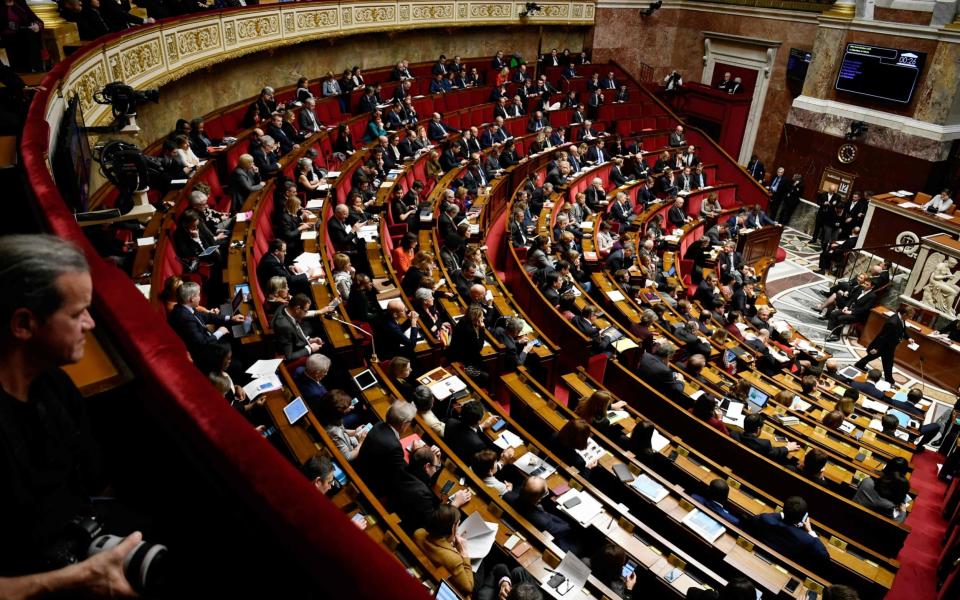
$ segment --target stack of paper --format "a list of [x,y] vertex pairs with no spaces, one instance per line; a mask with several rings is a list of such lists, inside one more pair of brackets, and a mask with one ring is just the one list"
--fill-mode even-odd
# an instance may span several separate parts
[[371,225],[365,225],[360,227],[357,232],[358,237],[362,238],[365,242],[372,242],[377,240],[378,234],[378,228],[376,224]]
[[282,389],[282,385],[278,376],[273,374],[261,377],[255,379],[246,385],[243,390],[247,398],[251,400],[262,394],[277,390]]
[[498,523],[485,521],[478,512],[474,512],[458,526],[458,534],[464,538],[466,554],[471,558],[472,571],[477,572],[481,562],[490,551],[495,540],[499,525]]
[[655,503],[657,503],[667,496],[670,492],[666,488],[642,472],[630,485],[643,495]]
[[317,198],[308,200],[306,205],[306,209],[311,210],[315,210],[322,209],[324,202],[323,198]]
[[670,440],[661,434],[655,429],[651,438],[651,447],[655,452],[659,453],[666,447],[670,444]]
[[318,236],[318,232],[315,230],[309,230],[305,231],[302,231],[300,237],[301,240],[316,240]]
[[573,554],[573,552],[567,552],[557,568],[557,573],[565,577],[566,581],[557,587],[557,591],[561,596],[568,597],[575,597],[577,591],[582,589],[590,575],[590,568]]
[[866,398],[862,402],[863,408],[885,414],[890,407],[886,404],[881,402]]
[[266,377],[275,374],[277,370],[282,362],[282,359],[264,359],[258,360],[246,370],[246,373],[255,378]]
[[503,430],[498,438],[493,442],[496,446],[502,449],[505,449],[509,447],[518,448],[522,446],[524,442],[519,436],[508,430]]
[[621,291],[617,290],[612,290],[605,293],[611,301],[614,302],[619,302],[625,300],[625,296]]
[[[560,509],[566,513],[583,526],[587,526],[592,520],[602,512],[603,508],[599,501],[589,494],[575,489],[571,489],[556,499]],[[571,503],[575,497],[580,501],[569,508],[564,505]]]
[[726,531],[725,527],[705,513],[698,509],[694,509],[683,518],[682,522],[692,529],[696,533],[711,543]]
[[304,269],[320,268],[322,266],[320,253],[304,252],[294,259],[293,263]]

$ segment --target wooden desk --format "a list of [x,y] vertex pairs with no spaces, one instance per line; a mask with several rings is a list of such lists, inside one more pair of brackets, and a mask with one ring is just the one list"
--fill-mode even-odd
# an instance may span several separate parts
[[[960,234],[960,214],[947,219],[937,217],[917,207],[902,206],[914,203],[922,205],[922,201],[917,201],[915,196],[900,198],[887,193],[872,196],[857,243],[857,247],[869,248],[871,253],[890,260],[896,264],[908,268],[914,267],[915,256],[903,253],[902,249],[890,248],[875,248],[879,246],[907,242],[938,233]],[[905,238],[903,234],[912,234]]]
[[779,246],[783,230],[783,225],[761,227],[738,235],[737,242],[737,251],[741,253],[744,264],[753,267],[765,259],[775,259],[777,250]]
[[[916,351],[910,350],[906,343],[898,344],[895,354],[895,361],[897,365],[926,380],[947,390],[956,390],[960,385],[960,371],[957,367],[960,356],[960,345],[946,338],[941,339],[930,336],[936,331],[913,321],[907,321],[909,336],[920,346]],[[885,322],[892,312],[884,307],[875,307],[871,310],[858,342],[866,347],[879,332]],[[879,367],[878,361],[870,365]]]
[[133,376],[127,365],[117,353],[108,339],[100,339],[96,329],[85,334],[85,349],[83,358],[77,363],[64,366],[63,368],[84,397],[90,397],[114,388],[132,380]]

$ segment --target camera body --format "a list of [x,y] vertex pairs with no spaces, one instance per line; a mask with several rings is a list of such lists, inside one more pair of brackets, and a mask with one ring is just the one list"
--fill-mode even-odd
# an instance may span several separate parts
[[[105,533],[103,525],[96,517],[77,515],[68,522],[58,536],[48,547],[45,553],[47,565],[50,569],[57,569],[81,562],[92,556],[116,547],[125,538]],[[165,546],[142,541],[124,557],[124,575],[133,588],[139,592],[154,590],[163,585],[166,571],[165,564],[168,550]]]

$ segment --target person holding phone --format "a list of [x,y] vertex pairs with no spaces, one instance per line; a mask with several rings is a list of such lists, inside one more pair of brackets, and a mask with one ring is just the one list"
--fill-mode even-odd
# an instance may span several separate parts
[[820,566],[828,563],[830,558],[825,546],[811,526],[809,516],[807,503],[802,497],[793,496],[786,499],[782,512],[765,513],[757,516],[752,520],[751,529],[759,540],[781,554],[806,566]]
[[625,600],[630,600],[637,582],[636,563],[630,562],[624,549],[620,546],[610,543],[605,543],[590,559],[591,574],[595,576],[621,598]]

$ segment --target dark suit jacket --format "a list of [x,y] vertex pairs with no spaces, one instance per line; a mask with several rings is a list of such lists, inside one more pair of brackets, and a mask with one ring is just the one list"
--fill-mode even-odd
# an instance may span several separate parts
[[184,342],[191,354],[205,345],[217,342],[217,338],[207,329],[205,325],[224,325],[224,317],[208,313],[192,312],[184,306],[177,303],[168,315],[168,323]]
[[888,351],[893,351],[900,342],[908,338],[908,333],[904,322],[896,312],[888,318],[884,324],[881,330],[868,346],[869,349],[875,349],[881,352]]
[[788,452],[785,446],[777,447],[773,447],[769,440],[763,439],[753,435],[748,435],[744,433],[732,433],[731,436],[738,441],[752,450],[773,460],[784,462],[787,458]]
[[269,281],[272,277],[279,276],[286,278],[289,287],[302,286],[308,284],[308,278],[305,273],[299,274],[295,274],[282,264],[277,257],[272,254],[264,254],[261,258],[257,267],[257,279],[262,290],[267,290]]
[[428,138],[433,141],[439,141],[445,138],[445,134],[460,132],[459,130],[443,122],[439,125],[435,122],[431,120],[428,126]]
[[562,518],[548,512],[539,505],[531,509],[518,503],[519,495],[517,491],[510,491],[503,496],[504,500],[516,509],[518,513],[529,521],[535,528],[551,533],[553,540],[561,550],[570,551],[574,549],[576,545],[574,532],[569,523]]
[[641,379],[653,386],[663,390],[669,390],[675,394],[682,394],[683,390],[683,383],[673,377],[674,375],[670,368],[657,357],[650,353],[644,353],[639,362],[637,372]]
[[400,520],[405,531],[412,532],[427,525],[431,516],[440,504],[440,500],[433,492],[430,486],[419,476],[406,469],[397,476],[389,495],[391,504]]
[[302,397],[311,407],[317,403],[328,391],[323,384],[315,381],[306,375],[306,371],[304,366],[300,366],[294,372],[293,376]]
[[479,369],[483,368],[481,353],[484,341],[482,330],[479,336],[467,318],[461,318],[454,327],[449,353],[450,360],[454,361],[458,360],[469,366]]
[[281,308],[275,313],[272,324],[274,332],[274,342],[277,349],[286,359],[291,360],[305,357],[310,355],[309,342],[307,338],[311,335],[309,323],[305,321],[299,324],[304,336],[297,329],[296,322],[287,313],[285,309]]
[[805,564],[825,562],[830,560],[829,554],[821,541],[817,538],[812,536],[804,529],[791,524],[785,523],[779,513],[766,513],[757,516],[753,521],[751,528],[759,538],[774,550],[792,559]]
[[846,306],[851,310],[852,316],[856,321],[864,321],[876,301],[876,297],[872,291],[862,294]]
[[876,387],[872,382],[866,381],[861,382],[857,381],[851,381],[849,385],[853,388],[872,397],[880,399],[884,399],[884,394],[879,390]]
[[374,493],[379,496],[390,495],[398,480],[405,473],[406,465],[402,447],[395,431],[384,422],[378,422],[372,428],[361,446],[358,454],[352,464],[363,479]]
[[488,446],[481,434],[474,429],[463,424],[454,416],[447,420],[444,432],[444,441],[449,447],[453,453],[469,464],[476,453],[489,447]]
[[378,354],[384,359],[389,359],[395,356],[404,356],[413,360],[419,331],[419,327],[411,329],[409,336],[404,334],[406,330],[392,318],[386,318],[378,330],[376,339]]
[[668,222],[675,227],[682,228],[685,224],[686,214],[685,209],[672,206],[668,211]]
[[334,249],[339,252],[356,250],[356,244],[359,238],[356,234],[348,230],[346,224],[342,222],[333,215],[327,222],[329,236]]

